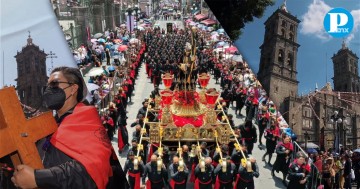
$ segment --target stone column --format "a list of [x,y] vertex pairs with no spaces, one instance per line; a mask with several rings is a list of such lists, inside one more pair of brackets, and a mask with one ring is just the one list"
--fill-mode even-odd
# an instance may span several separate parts
[[103,3],[97,3],[92,5],[93,12],[92,10],[93,16],[93,27],[92,32],[93,30],[93,34],[99,33],[103,33],[104,32],[103,30],[102,21],[105,20],[104,15],[104,8]]
[[[114,27],[119,26],[121,23],[120,15],[121,13],[121,9],[120,4],[113,4],[115,5],[114,12],[114,20],[115,24],[114,22]],[[122,18],[123,20],[123,17]]]
[[114,1],[112,0],[106,0],[104,4],[105,17],[106,27],[105,29],[107,30],[108,29],[114,30],[115,27],[114,26],[115,22],[114,15],[116,15],[114,10]]
[[88,11],[88,7],[73,7],[73,15],[75,19],[75,25],[80,27],[76,34],[78,38],[77,39],[77,44],[86,44],[86,43],[88,39],[88,34],[86,28],[87,27],[89,26],[89,22],[87,16]]

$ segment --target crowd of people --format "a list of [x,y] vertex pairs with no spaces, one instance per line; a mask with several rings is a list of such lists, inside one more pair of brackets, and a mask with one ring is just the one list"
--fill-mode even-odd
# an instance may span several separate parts
[[[229,56],[225,49],[218,51],[217,41],[231,41],[222,33],[214,40],[210,32],[199,29],[195,31],[197,64],[194,70],[195,75],[204,73],[211,74],[222,89],[220,103],[236,135],[235,136],[242,146],[243,153],[232,143],[223,146],[218,150],[213,149],[209,151],[206,143],[201,143],[201,155],[205,158],[201,160],[196,156],[191,156],[190,145],[183,145],[181,157],[185,161],[183,166],[179,160],[180,154],[174,153],[165,146],[163,152],[159,154],[157,146],[141,139],[140,135],[149,136],[149,127],[145,123],[146,129],[145,134],[142,129],[145,120],[152,122],[159,121],[156,115],[146,114],[148,105],[152,105],[159,94],[159,86],[161,82],[161,74],[168,73],[175,75],[171,90],[179,86],[178,80],[181,64],[186,59],[185,50],[187,43],[191,43],[191,26],[187,26],[184,30],[175,28],[172,34],[158,28],[147,29],[136,34],[143,44],[133,52],[126,69],[119,69],[114,73],[123,78],[118,88],[114,100],[110,102],[106,112],[102,117],[103,124],[107,129],[109,138],[113,138],[114,133],[118,128],[118,145],[120,153],[125,153],[127,158],[124,169],[125,173],[129,175],[129,183],[132,188],[140,188],[142,184],[150,188],[162,188],[168,186],[175,188],[186,188],[187,182],[194,182],[194,188],[254,188],[254,177],[260,177],[256,160],[251,156],[255,143],[259,142],[259,148],[266,149],[262,159],[266,164],[272,167],[271,175],[275,176],[275,172],[282,172],[283,183],[289,188],[312,188],[320,186],[327,188],[347,188],[351,182],[349,174],[344,168],[348,169],[349,153],[344,152],[340,158],[329,152],[328,156],[308,155],[295,149],[292,143],[296,138],[259,83],[245,61],[234,61],[231,57],[238,54]],[[132,95],[140,64],[144,64],[149,80],[154,84],[154,90],[151,94],[151,99],[144,99],[143,106],[139,110],[134,123],[128,124],[126,109]],[[98,83],[107,83],[108,72],[92,78],[90,82]],[[136,127],[132,138],[129,142],[128,127]],[[235,125],[233,120],[238,118],[245,119],[244,123],[240,125]],[[235,116],[227,112],[229,108],[235,109]],[[218,118],[218,122],[226,122],[221,114]],[[277,154],[275,162],[271,164],[273,153]],[[164,165],[159,167],[158,161],[160,156]],[[244,157],[250,162],[250,166],[242,161]],[[140,151],[138,145],[143,146]],[[265,146],[262,142],[265,137]],[[136,158],[140,156],[141,162]]]
[[[182,145],[182,156],[185,165],[179,165],[179,154],[171,153],[168,148],[164,146],[164,152],[159,154],[156,146],[140,140],[141,135],[149,136],[148,126],[144,134],[142,129],[145,119],[151,122],[158,121],[156,116],[150,114],[146,115],[146,111],[149,104],[153,103],[155,99],[144,99],[143,106],[139,109],[136,121],[128,126],[136,127],[130,145],[127,130],[128,125],[126,121],[126,105],[132,93],[123,92],[123,86],[119,88],[119,92],[115,97],[109,108],[110,112],[114,111],[112,121],[104,122],[107,127],[115,123],[119,128],[118,136],[119,151],[126,154],[128,159],[125,164],[124,171],[128,174],[131,187],[135,188],[140,187],[141,177],[144,184],[150,185],[155,188],[161,188],[168,184],[177,188],[186,188],[187,179],[195,183],[195,187],[204,188],[232,188],[235,184],[236,188],[254,188],[254,178],[259,176],[256,160],[251,156],[254,145],[259,139],[261,143],[263,132],[267,140],[267,151],[265,155],[269,155],[269,164],[272,154],[275,150],[279,138],[285,141],[277,146],[287,146],[290,137],[281,137],[282,118],[278,113],[274,104],[267,98],[266,93],[261,87],[246,63],[242,61],[235,62],[226,57],[226,53],[214,51],[215,42],[210,42],[210,33],[202,30],[196,30],[195,35],[197,50],[197,66],[193,71],[197,74],[205,73],[213,74],[216,79],[220,79],[220,85],[222,89],[220,101],[232,127],[235,131],[236,137],[241,144],[243,153],[232,144],[221,146],[220,151],[208,151],[206,142],[201,144],[203,161],[196,157],[191,157],[188,145]],[[185,47],[187,43],[191,43],[191,26],[187,26],[185,30],[175,29],[173,33],[164,34],[163,30],[155,29],[148,29],[143,34],[143,40],[146,45],[143,57],[139,56],[135,68],[139,66],[140,62],[144,63],[149,79],[154,85],[154,90],[150,96],[154,98],[159,95],[160,75],[164,73],[175,74],[172,90],[178,85],[176,78],[179,74],[180,65],[184,60]],[[245,123],[238,126],[233,123],[234,116],[226,112],[230,105],[236,109],[236,118],[239,116],[245,119]],[[280,156],[274,166],[274,170],[283,170],[287,173],[283,168],[288,167],[290,162],[281,161]],[[159,169],[156,165],[160,154],[164,165]],[[250,163],[250,167],[242,162],[244,154]],[[260,132],[258,137],[253,121],[259,125]],[[135,163],[139,155],[142,160],[139,164]],[[219,39],[224,40],[227,36],[220,34]],[[142,151],[138,151],[139,144],[143,146]],[[126,146],[130,147],[128,151],[123,151]],[[222,116],[219,116],[219,122],[223,122]],[[240,114],[245,109],[245,115]],[[246,170],[252,168],[252,173]],[[133,85],[136,80],[132,80]],[[288,149],[287,154],[291,154]]]

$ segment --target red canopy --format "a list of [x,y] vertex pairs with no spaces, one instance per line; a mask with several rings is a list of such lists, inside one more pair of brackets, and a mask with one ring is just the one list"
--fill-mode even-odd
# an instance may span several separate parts
[[201,23],[205,25],[208,26],[216,24],[216,21],[212,19],[207,19],[200,22]]
[[199,14],[193,17],[197,20],[202,20],[207,18],[207,16],[203,14]]

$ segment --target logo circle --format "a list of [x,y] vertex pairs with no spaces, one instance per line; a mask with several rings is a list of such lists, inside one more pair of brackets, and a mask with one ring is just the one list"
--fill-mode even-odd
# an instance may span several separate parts
[[336,38],[342,38],[350,34],[353,28],[354,22],[353,16],[352,16],[350,12],[343,8],[334,8],[327,12],[324,18],[323,24],[326,32],[332,36]]

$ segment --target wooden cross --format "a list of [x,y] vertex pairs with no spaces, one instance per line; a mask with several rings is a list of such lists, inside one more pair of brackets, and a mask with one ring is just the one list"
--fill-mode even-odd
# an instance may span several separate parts
[[0,89],[0,158],[9,155],[13,164],[15,167],[20,164],[25,164],[37,169],[43,168],[42,162],[37,149],[35,142],[55,132],[57,128],[57,125],[51,112],[48,112],[28,120],[25,117],[15,90],[12,86],[7,88]]

